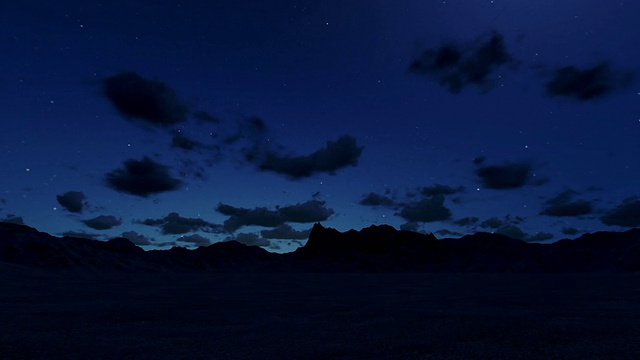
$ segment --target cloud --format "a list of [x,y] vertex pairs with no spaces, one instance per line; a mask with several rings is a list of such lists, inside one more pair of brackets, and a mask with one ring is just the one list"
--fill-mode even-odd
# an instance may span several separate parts
[[386,196],[370,192],[369,194],[363,195],[363,198],[358,203],[365,206],[380,206],[391,207],[396,203],[392,199]]
[[439,236],[454,236],[458,237],[464,235],[461,233],[457,232],[446,229],[441,229],[434,232]]
[[172,139],[172,144],[170,145],[174,148],[177,148],[189,151],[196,150],[202,148],[204,145],[181,134],[175,134]]
[[624,199],[622,203],[606,213],[605,215],[600,218],[603,223],[611,226],[616,225],[626,227],[636,227],[640,226],[640,197],[636,196]]
[[220,226],[206,221],[199,218],[188,218],[180,216],[178,213],[173,212],[160,219],[147,219],[140,222],[145,225],[152,226],[159,226],[161,230],[162,234],[183,234],[196,231],[202,231],[212,233],[216,233],[220,232]]
[[503,219],[496,217],[492,217],[480,223],[480,227],[483,228],[497,229],[508,225],[519,224],[523,222],[524,218],[516,215],[513,219],[510,215],[506,215]]
[[241,119],[237,124],[237,129],[231,136],[226,136],[222,145],[229,146],[240,143],[242,147],[238,150],[244,156],[244,160],[254,163],[262,159],[266,156],[268,146],[270,145],[268,139],[268,128],[266,123],[262,118],[255,116],[249,116]]
[[182,236],[177,239],[179,241],[193,244],[199,247],[206,246],[208,246],[212,243],[209,239],[204,237],[197,234],[193,234],[193,235],[186,236]]
[[476,175],[479,176],[484,186],[493,189],[510,189],[522,187],[526,184],[532,169],[530,164],[523,162],[518,163],[507,163],[502,165],[484,166],[476,170]]
[[206,180],[208,176],[205,166],[204,166],[196,160],[187,157],[185,158],[176,158],[176,168],[174,168],[174,172],[183,178],[188,178],[200,180]]
[[186,121],[188,109],[178,98],[174,90],[164,83],[156,80],[148,80],[133,71],[125,71],[103,79],[102,83],[104,94],[119,111],[127,117],[141,120],[156,126],[168,126]]
[[2,222],[10,223],[14,224],[23,225],[25,224],[23,217],[14,215],[12,214],[8,214],[5,218],[0,220]]
[[252,225],[268,227],[276,227],[284,223],[281,215],[278,210],[272,210],[262,207],[252,209],[240,208],[220,203],[216,209],[216,210],[224,215],[230,216],[223,224],[223,229],[227,232],[233,232],[243,226],[248,226]]
[[479,220],[479,218],[475,217],[466,217],[453,221],[453,224],[460,226],[469,226],[474,224],[478,222]]
[[466,87],[471,85],[479,87],[483,91],[488,91],[492,86],[491,74],[501,66],[515,62],[511,55],[507,52],[502,35],[494,32],[487,36],[478,37],[474,42],[460,45],[454,42],[450,42],[435,49],[427,49],[409,65],[408,72],[425,76],[436,81],[440,85],[447,88],[450,92],[456,94]]
[[417,202],[406,204],[397,215],[410,222],[427,222],[442,221],[450,219],[451,215],[451,211],[444,205],[445,196],[441,195],[435,195],[424,199]]
[[544,215],[560,217],[565,216],[576,216],[585,215],[591,213],[593,209],[592,203],[586,200],[582,200],[572,201],[573,195],[578,194],[574,191],[570,190],[566,190],[546,202],[547,206],[545,208],[540,214]]
[[286,222],[305,223],[310,223],[324,221],[334,214],[333,210],[325,207],[326,203],[325,201],[311,200],[306,202],[282,207],[279,210]]
[[483,221],[480,225],[481,228],[487,228],[496,229],[504,225],[504,221],[496,217],[492,217],[488,219]]
[[605,96],[614,91],[625,88],[630,85],[632,78],[631,73],[619,74],[611,69],[610,65],[605,62],[602,62],[587,69],[580,69],[574,66],[567,66],[559,68],[554,71],[553,78],[546,83],[546,93],[550,96],[562,96],[576,99],[582,101],[587,101]]
[[195,111],[191,114],[194,119],[195,119],[200,122],[205,123],[211,123],[216,124],[221,123],[221,119],[217,117],[212,115],[205,111]]
[[575,235],[581,232],[581,231],[575,228],[571,227],[565,227],[562,229],[562,233],[566,235]]
[[69,191],[61,195],[56,196],[58,203],[67,210],[73,213],[81,213],[85,204],[86,197],[85,194],[79,191]]
[[[519,216],[513,216],[507,215],[502,218],[492,217],[481,222],[479,226],[484,229],[491,229],[491,232],[503,235],[512,238],[528,242],[549,240],[553,238],[553,234],[545,232],[541,232],[531,235],[522,230],[518,225],[522,223],[525,219]],[[471,223],[475,223],[479,220],[476,218],[469,218]]]
[[507,224],[505,224],[498,228],[495,232],[495,233],[507,236],[511,238],[516,239],[523,240],[528,237],[528,236],[525,232],[515,225]]
[[478,156],[480,157],[475,157],[472,161],[474,165],[479,165],[485,162],[486,161],[486,157],[484,156]]
[[174,178],[170,175],[167,167],[158,163],[145,156],[142,160],[129,159],[124,162],[124,166],[111,172],[106,175],[106,179],[107,185],[117,191],[126,193],[142,197],[146,197],[152,194],[168,191],[176,190],[181,184],[180,180]]
[[265,238],[270,239],[277,239],[304,240],[308,239],[311,230],[309,229],[302,231],[294,230],[289,224],[283,224],[273,229],[260,231],[260,235]]
[[264,171],[272,171],[289,177],[293,179],[298,179],[311,176],[319,172],[326,172],[334,175],[336,171],[347,166],[356,166],[363,149],[363,147],[357,146],[355,138],[349,135],[343,135],[335,141],[328,141],[326,147],[305,156],[286,156],[272,151],[268,151],[258,167]]
[[99,240],[103,237],[102,236],[98,234],[93,234],[82,231],[66,231],[61,234],[61,235],[67,237],[82,238],[84,239]]
[[285,153],[284,148],[275,139],[274,135],[270,134],[269,127],[263,119],[257,116],[247,116],[241,118],[233,124],[238,127],[232,130],[227,126],[219,126],[211,136],[216,138],[215,144],[209,145],[199,142],[179,133],[174,135],[172,147],[190,151],[201,149],[207,149],[221,157],[236,154],[243,156],[239,161],[244,164],[252,164],[262,171],[271,171],[288,177],[292,179],[299,179],[323,172],[331,174],[347,166],[356,166],[363,149],[363,147],[357,145],[355,137],[346,134],[333,141],[328,141],[326,146],[307,155],[297,156]]
[[256,246],[267,247],[271,245],[271,243],[267,238],[260,237],[256,234],[252,233],[240,233],[233,237],[227,237],[224,241],[237,241],[246,245],[251,246]]
[[152,239],[143,235],[140,234],[133,231],[126,231],[128,232],[123,232],[121,236],[127,239],[133,243],[134,244],[139,246],[144,245],[151,245],[152,243]]
[[517,226],[512,224],[506,224],[496,229],[495,233],[510,237],[511,238],[529,242],[538,241],[542,241],[552,239],[553,235],[549,233],[543,232],[539,232],[533,235],[529,235]]
[[121,225],[122,221],[114,216],[108,215],[101,215],[94,218],[86,220],[81,220],[85,225],[96,230],[106,230]]
[[400,226],[400,230],[416,232],[418,232],[419,228],[419,224],[416,222],[407,222],[401,225]]
[[449,186],[440,184],[436,184],[432,186],[424,187],[420,190],[421,194],[425,196],[444,195],[450,195],[462,192],[464,191],[464,187],[460,186],[453,188]]
[[[404,200],[398,200],[394,194],[392,199],[385,195],[377,194],[372,192],[362,196],[359,204],[366,206],[382,206],[400,211],[394,214],[403,218],[408,221],[400,228],[412,231],[417,231],[419,227],[419,222],[430,222],[447,220],[451,218],[451,211],[444,205],[445,197],[465,190],[460,186],[456,188],[441,184],[435,184],[435,185],[417,188],[417,191],[410,191],[405,193]],[[391,194],[391,190],[387,189],[386,193]],[[456,198],[452,201],[456,202]]]
[[306,202],[282,207],[278,207],[274,210],[270,210],[264,207],[259,207],[252,209],[242,208],[220,203],[216,209],[220,213],[231,217],[224,222],[223,227],[226,232],[233,232],[243,226],[248,226],[252,225],[268,227],[277,227],[287,222],[304,223],[308,223],[324,221],[334,214],[333,210],[325,207],[326,202],[317,200],[311,200]]

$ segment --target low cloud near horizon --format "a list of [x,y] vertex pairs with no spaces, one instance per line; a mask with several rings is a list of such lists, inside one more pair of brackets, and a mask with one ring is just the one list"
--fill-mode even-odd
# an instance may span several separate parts
[[306,202],[293,205],[279,206],[273,210],[263,207],[257,207],[252,209],[236,207],[220,203],[216,209],[219,213],[230,217],[224,221],[223,228],[226,232],[234,232],[243,226],[249,226],[253,225],[257,226],[277,228],[288,222],[299,223],[313,223],[327,220],[335,212],[331,209],[326,207],[325,201],[311,200]]

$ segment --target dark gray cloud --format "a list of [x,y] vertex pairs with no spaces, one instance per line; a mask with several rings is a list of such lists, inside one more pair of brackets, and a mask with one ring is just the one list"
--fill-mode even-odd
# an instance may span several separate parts
[[562,233],[566,235],[575,235],[580,233],[581,231],[575,228],[571,227],[565,227],[562,229]]
[[454,188],[447,185],[435,184],[436,185],[421,188],[420,190],[421,194],[425,196],[444,195],[450,195],[462,192],[464,191],[464,187],[460,186]]
[[223,146],[239,145],[240,147],[238,151],[244,156],[243,160],[253,163],[257,163],[265,158],[269,146],[274,144],[269,144],[268,127],[266,123],[262,118],[255,116],[244,117],[237,122],[237,130],[230,135],[225,137],[223,141]]
[[486,157],[484,156],[478,156],[480,157],[475,157],[472,161],[474,165],[479,165],[485,162],[486,161]]
[[431,197],[425,198],[420,201],[406,204],[397,215],[410,222],[430,222],[447,220],[451,218],[451,212],[444,204],[445,197],[442,195],[436,195]]
[[272,171],[286,176],[293,179],[298,179],[311,176],[320,172],[325,172],[333,174],[340,169],[349,166],[356,166],[363,149],[363,147],[357,146],[356,139],[349,135],[343,135],[335,141],[329,141],[325,148],[316,151],[311,154],[303,156],[289,156],[283,155],[277,152],[269,151],[265,154],[264,158],[260,163],[259,168],[264,171]]
[[368,194],[362,196],[364,197],[359,201],[359,204],[367,206],[381,206],[390,207],[395,204],[394,200],[384,195],[377,194],[372,192]]
[[171,146],[174,148],[178,148],[184,150],[191,151],[199,149],[203,147],[201,143],[191,139],[188,137],[181,134],[174,134]]
[[102,235],[89,233],[82,231],[66,231],[60,234],[63,235],[61,236],[79,238],[95,240],[100,240],[102,237]]
[[174,234],[178,235],[196,231],[200,231],[212,233],[220,233],[220,226],[206,221],[200,218],[189,218],[180,216],[178,213],[173,212],[160,219],[147,219],[139,222],[145,225],[160,227],[162,234]]
[[553,238],[552,234],[544,232],[539,232],[533,235],[528,234],[521,229],[517,226],[512,224],[504,224],[495,231],[495,233],[507,236],[511,238],[529,242],[549,240]]
[[311,200],[306,202],[293,205],[285,206],[278,209],[286,222],[305,223],[310,223],[324,221],[334,214],[333,210],[325,207],[326,203],[325,201]]
[[223,224],[223,229],[228,232],[233,232],[243,226],[250,226],[252,225],[268,227],[276,227],[284,223],[283,217],[278,210],[270,210],[264,207],[259,207],[251,209],[234,207],[226,204],[219,204],[216,210],[224,215],[230,216]]
[[551,233],[545,232],[538,232],[532,235],[528,235],[530,236],[523,241],[526,241],[530,242],[539,241],[543,241],[550,240],[555,236]]
[[492,217],[481,222],[480,225],[481,228],[497,229],[509,225],[516,225],[521,224],[524,220],[524,218],[517,216],[513,217],[508,214],[501,219],[497,217]]
[[492,217],[488,219],[481,222],[480,227],[483,228],[497,229],[504,225],[504,221],[500,219],[497,217]]
[[[511,238],[529,242],[549,240],[553,238],[553,234],[545,232],[539,232],[532,235],[522,230],[519,226],[525,219],[519,216],[506,215],[502,218],[492,217],[483,221],[479,224],[480,228],[486,229],[490,229],[491,232],[507,236]],[[474,220],[473,223],[478,222],[477,218],[468,218]]]
[[475,217],[466,217],[453,221],[453,224],[460,226],[469,226],[475,224],[479,221],[479,218]]
[[102,82],[104,94],[122,114],[130,118],[134,118],[156,126],[168,126],[183,122],[187,119],[188,109],[177,96],[174,90],[164,83],[156,80],[149,80],[132,71],[124,71],[112,76],[104,78]]
[[522,187],[526,184],[529,178],[532,168],[530,164],[525,162],[521,162],[517,163],[507,163],[502,165],[484,166],[477,169],[476,173],[485,187],[493,189],[512,189]]
[[114,216],[110,215],[101,215],[94,218],[86,220],[81,220],[85,225],[96,230],[107,230],[122,224],[122,221]]
[[580,69],[574,66],[567,66],[556,69],[551,80],[546,83],[546,93],[550,96],[562,96],[584,101],[588,101],[605,96],[614,91],[625,88],[631,84],[632,76],[630,73],[619,73],[613,70],[609,64],[604,61],[591,67],[584,69]]
[[[407,191],[403,199],[399,199],[396,195],[390,197],[372,192],[362,196],[359,204],[367,206],[382,206],[399,211],[394,214],[401,217],[408,221],[401,228],[416,232],[419,226],[418,223],[426,222],[443,221],[447,220],[451,218],[451,212],[444,204],[445,196],[455,194],[464,191],[463,187],[453,187],[441,184],[436,184],[431,186],[420,187],[415,191]],[[386,194],[392,194],[391,190],[387,189]]]
[[205,123],[209,123],[218,124],[222,122],[222,120],[218,117],[214,116],[209,113],[205,111],[195,111],[191,114],[193,118],[200,122]]
[[440,85],[447,88],[452,93],[457,94],[466,87],[471,85],[479,87],[483,91],[488,91],[493,85],[492,74],[495,70],[504,65],[516,63],[511,55],[507,52],[502,35],[494,32],[486,36],[481,36],[473,42],[464,44],[459,44],[455,42],[450,42],[435,49],[427,49],[409,65],[408,72],[424,76],[435,81]]
[[283,224],[273,229],[264,230],[260,231],[260,235],[265,238],[270,239],[279,239],[304,240],[308,239],[311,230],[309,229],[302,231],[294,230],[289,224]]
[[23,217],[11,214],[9,214],[4,218],[0,220],[2,222],[3,222],[21,225],[25,225],[25,223]]
[[[255,166],[262,171],[271,171],[293,179],[301,179],[322,172],[332,174],[341,169],[348,166],[356,166],[363,149],[363,147],[357,145],[355,137],[348,135],[343,135],[335,141],[328,141],[326,146],[307,155],[297,156],[288,154],[271,133],[268,124],[261,118],[257,116],[245,116],[232,123],[218,124],[207,141],[198,141],[180,132],[175,132],[172,141],[172,147],[188,151],[205,150],[207,155],[211,157],[211,162],[216,162],[223,158],[230,157],[243,165],[250,164]],[[233,158],[238,155],[242,158]]]
[[204,165],[198,161],[188,157],[180,157],[176,158],[176,162],[175,167],[173,171],[182,178],[188,178],[198,180],[206,180],[208,177],[206,166],[206,164]]
[[418,231],[420,227],[419,223],[415,222],[407,222],[405,223],[400,225],[400,230],[416,232],[418,232]]
[[278,207],[274,210],[270,210],[264,207],[259,207],[251,209],[235,207],[227,204],[219,204],[216,210],[221,213],[230,217],[223,224],[224,231],[233,232],[243,226],[248,226],[252,225],[268,227],[277,227],[287,222],[304,223],[320,222],[329,218],[335,212],[331,209],[325,207],[325,201],[311,200],[306,202],[282,207]]
[[591,202],[586,200],[572,200],[573,196],[577,194],[574,190],[566,190],[546,202],[546,206],[540,214],[544,215],[561,217],[564,216],[579,216],[588,214],[592,212],[593,206]]
[[608,212],[600,218],[603,223],[611,226],[616,225],[626,227],[636,227],[640,226],[640,197],[635,196],[624,199],[618,206]]
[[169,172],[167,167],[158,163],[145,156],[142,160],[129,159],[124,162],[124,166],[109,173],[105,177],[107,185],[117,191],[143,197],[146,197],[152,194],[168,191],[176,190],[180,185],[181,181],[172,177]]
[[85,201],[87,198],[83,192],[79,191],[69,191],[62,194],[56,196],[58,203],[67,210],[73,213],[81,213],[86,202]]
[[193,244],[199,247],[206,246],[208,246],[212,243],[209,239],[197,234],[191,234],[193,235],[183,236],[179,237],[177,240],[191,244]]
[[453,231],[446,229],[441,229],[434,232],[439,237],[451,236],[458,237],[462,236],[464,234],[454,231]]
[[515,225],[509,224],[505,224],[496,229],[495,233],[507,236],[514,239],[525,240],[528,236],[524,231],[517,226]]
[[250,246],[256,246],[267,247],[271,245],[270,240],[263,237],[261,237],[254,233],[240,233],[235,236],[226,238],[225,241],[237,241],[243,244]]
[[133,231],[127,231],[122,233],[122,237],[127,239],[133,243],[134,244],[139,246],[144,245],[151,245],[153,240],[153,239],[150,238]]

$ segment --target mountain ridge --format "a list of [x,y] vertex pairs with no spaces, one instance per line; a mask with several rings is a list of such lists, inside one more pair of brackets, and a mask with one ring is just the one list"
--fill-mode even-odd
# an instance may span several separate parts
[[37,269],[106,272],[110,271],[143,272],[339,272],[512,272],[528,273],[535,272],[640,272],[640,229],[633,229],[622,232],[600,232],[585,234],[573,240],[564,239],[551,244],[528,243],[502,235],[482,232],[457,238],[438,239],[432,234],[423,234],[396,229],[387,225],[373,225],[364,229],[341,232],[315,223],[306,244],[290,253],[276,254],[256,246],[248,246],[235,241],[221,242],[191,250],[177,247],[167,250],[144,250],[124,238],[115,238],[105,241],[68,237],[56,237],[27,226],[0,222],[0,262],[4,264]]

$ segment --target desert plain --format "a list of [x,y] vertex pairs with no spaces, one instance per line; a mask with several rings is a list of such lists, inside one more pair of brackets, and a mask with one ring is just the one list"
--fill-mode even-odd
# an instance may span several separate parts
[[491,273],[235,273],[162,272],[152,273],[52,271],[1,264],[0,269],[0,358],[7,359],[634,359],[640,358],[640,273],[527,274]]

